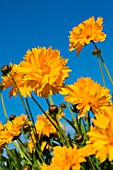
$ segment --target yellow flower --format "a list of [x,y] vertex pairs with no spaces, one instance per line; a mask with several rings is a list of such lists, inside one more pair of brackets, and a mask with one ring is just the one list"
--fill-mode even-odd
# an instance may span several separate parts
[[110,105],[110,101],[111,95],[109,93],[110,90],[101,86],[101,85],[96,82],[95,82],[90,78],[86,77],[88,78],[79,78],[76,83],[75,81],[74,84],[68,85],[64,88],[62,88],[62,94],[67,95],[64,97],[65,101],[69,102],[76,106],[76,107],[81,115],[87,114],[86,113],[86,112],[91,110],[93,113],[97,113],[102,112],[103,106],[108,106]]
[[[36,92],[34,93],[42,97],[48,97],[49,94],[54,94],[59,93],[60,89],[64,86],[64,80],[70,75],[67,73],[71,71],[66,65],[68,61],[67,59],[63,59],[60,55],[60,52],[57,50],[52,50],[52,47],[49,47],[47,50],[44,46],[43,48],[32,48],[32,51],[28,50],[25,55],[24,59],[19,65],[15,65],[13,66],[11,74],[17,85],[19,89],[21,94],[25,97],[30,96],[31,92],[32,91]],[[5,89],[12,86],[13,87],[10,92],[10,96],[14,95],[15,96],[17,95],[18,91],[15,85],[10,76],[11,75],[7,75],[9,76],[3,77],[3,81],[4,89]]]
[[63,147],[59,146],[54,147],[53,155],[54,155],[52,159],[52,162],[50,166],[51,168],[51,166],[54,167],[59,170],[71,170],[69,169],[76,170],[80,170],[81,165],[80,164],[80,163],[85,162],[86,162],[85,157],[83,153],[79,148],[78,150],[76,145],[75,144],[73,148],[64,146]]
[[110,161],[113,161],[113,107],[106,107],[104,110],[104,114],[96,114],[96,119],[93,119],[94,127],[91,127],[89,132],[86,134],[89,136],[89,140],[88,143],[92,144],[93,149],[95,150],[96,156],[97,157],[99,158],[101,162],[105,161],[107,157],[108,157]]
[[103,26],[102,27],[103,19],[102,17],[98,17],[96,21],[95,20],[93,15],[92,17],[78,25],[76,28],[76,26],[71,30],[73,31],[70,31],[69,41],[70,41],[69,47],[70,51],[74,50],[78,50],[76,52],[77,56],[78,56],[80,52],[84,46],[84,45],[88,44],[92,41],[96,42],[103,41],[105,40],[106,36],[106,34],[102,32]]
[[28,120],[26,115],[22,114],[20,116],[16,116],[12,122],[14,131],[17,132],[15,131],[19,131],[24,127],[22,126],[28,124],[31,125],[31,122]]
[[[57,132],[56,128],[54,126],[44,114],[40,115],[38,115],[37,118],[37,120],[35,124],[36,132],[36,134],[37,132],[39,139],[41,135],[45,136],[50,137],[50,134],[56,134]],[[36,139],[33,132],[31,133],[33,140],[33,142],[32,141],[32,140],[31,138],[28,144],[28,145],[30,152],[33,152],[34,148],[34,144],[32,143],[34,142],[35,143],[36,143]],[[53,121],[49,115],[48,115],[51,120],[54,124],[56,124],[55,121]],[[58,116],[58,120],[59,119],[62,117]],[[42,148],[44,147],[42,146],[41,146]]]
[[0,146],[11,143],[15,136],[19,136],[23,127],[24,124],[29,124],[29,125],[31,124],[30,121],[27,120],[27,116],[26,116],[22,114],[22,115],[15,117],[16,118],[12,121],[9,121],[5,124],[4,125],[0,124]]
[[[37,133],[38,135],[39,133],[39,137],[41,134],[48,136],[49,138],[50,134],[52,134],[56,133],[56,129],[53,125],[47,118],[43,113],[42,115],[38,115],[37,117],[37,121],[36,121],[35,125]],[[52,117],[49,117],[52,121],[55,125],[55,121],[54,123],[53,120],[50,118]]]

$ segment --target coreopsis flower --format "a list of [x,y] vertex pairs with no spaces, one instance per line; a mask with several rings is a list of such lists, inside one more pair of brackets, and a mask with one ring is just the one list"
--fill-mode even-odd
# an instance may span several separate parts
[[96,114],[96,118],[94,119],[93,120],[94,126],[95,127],[91,126],[90,130],[87,134],[89,138],[88,144],[89,143],[90,143],[95,151],[96,155],[96,157],[100,159],[100,162],[102,162],[106,160],[107,157],[110,161],[113,161],[113,107],[108,107],[110,108],[105,108],[104,113],[105,114]]
[[[54,126],[43,113],[42,115],[38,115],[37,118],[37,120],[35,124],[36,129],[37,133],[38,135],[39,133],[39,137],[41,134],[48,136],[49,138],[50,134],[52,134],[56,133],[56,128]],[[55,121],[54,123],[53,120],[50,118],[52,117],[49,117],[52,121],[55,125]]]
[[0,124],[0,146],[11,143],[14,138],[15,137],[19,136],[21,134],[21,130],[22,130],[24,124],[31,124],[30,121],[27,120],[27,116],[22,114],[22,115],[15,117],[14,120],[10,121],[9,121],[5,124],[4,125]]
[[28,120],[26,115],[22,114],[20,116],[16,116],[12,122],[14,130],[14,131],[18,130],[16,131],[23,129],[23,126],[26,125],[31,125],[31,122]]
[[70,51],[75,50],[76,50],[76,52],[77,56],[78,56],[80,52],[84,46],[84,45],[88,44],[92,41],[97,42],[101,41],[101,42],[105,40],[106,36],[106,35],[103,31],[102,33],[103,25],[102,27],[103,19],[102,17],[98,17],[96,21],[94,18],[94,16],[92,16],[92,17],[76,26],[71,30],[73,31],[70,31],[69,41],[70,41],[69,47]]
[[75,144],[73,148],[71,147],[62,146],[58,146],[54,147],[53,155],[54,155],[52,159],[52,163],[51,163],[50,167],[55,167],[56,169],[63,170],[71,170],[69,169],[76,170],[80,170],[81,166],[80,164],[83,162],[86,162],[84,153],[83,153],[81,149],[77,149],[77,147]]
[[[31,95],[31,92],[34,91],[35,93],[36,94],[42,97],[47,97],[51,94],[54,94],[59,93],[60,89],[64,86],[64,80],[69,76],[69,72],[71,71],[67,65],[66,67],[68,60],[66,59],[62,59],[64,58],[60,56],[60,52],[57,50],[52,50],[52,46],[47,49],[45,47],[41,48],[37,47],[39,48],[32,48],[32,51],[28,50],[26,53],[23,61],[18,64],[20,65],[14,65],[11,72],[11,75],[9,75],[5,77],[3,77],[3,81],[4,89],[5,89],[12,86],[13,87],[9,93],[11,97],[12,95],[16,96],[19,88],[19,90],[22,96],[26,97]],[[15,84],[11,77],[12,76],[16,83],[16,84],[15,86]],[[18,90],[16,86],[17,84],[18,88]]]
[[76,108],[80,114],[81,116],[86,114],[87,111],[91,111],[95,114],[96,113],[102,113],[103,106],[110,106],[111,100],[110,102],[111,95],[109,93],[110,90],[106,88],[101,86],[101,85],[96,82],[95,82],[90,78],[86,77],[88,78],[80,78],[73,84],[65,86],[65,88],[62,88],[62,94],[64,94],[65,95],[64,100],[76,106]]
[[[56,135],[57,133],[57,129],[53,126],[57,124],[56,123],[48,114],[49,113],[45,113],[48,115],[49,119],[43,114],[42,115],[38,115],[37,118],[35,125],[36,131],[36,132],[38,135],[38,136],[40,140],[40,136],[45,136],[50,137],[51,133],[52,135]],[[34,135],[34,132],[31,132],[32,139],[30,138],[28,145],[30,153],[31,152],[35,151],[34,150],[34,143],[36,143],[36,139]],[[61,114],[57,116],[57,120],[58,120],[60,126],[62,126],[62,125],[59,121],[60,117],[61,119],[63,115],[64,117],[64,113],[61,113]],[[43,148],[43,146],[40,147]],[[50,121],[51,119],[51,123]],[[53,121],[53,125],[52,123]]]

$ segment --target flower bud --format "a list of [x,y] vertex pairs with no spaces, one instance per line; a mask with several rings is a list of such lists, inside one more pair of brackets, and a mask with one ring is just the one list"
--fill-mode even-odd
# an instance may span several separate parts
[[10,121],[15,120],[13,119],[17,116],[13,114],[12,114],[9,119]]
[[62,109],[66,109],[66,105],[63,103],[61,103],[60,106]]
[[82,134],[78,134],[80,135],[75,136],[74,140],[79,143],[83,142],[84,138]]
[[93,49],[95,50],[91,53],[95,56],[97,56],[101,54],[101,50],[97,49]]
[[23,124],[23,129],[24,133],[28,133],[29,132],[31,127],[30,126],[29,124],[25,124],[24,126]]
[[22,170],[31,170],[31,167],[28,165],[24,165],[22,168]]
[[3,76],[5,76],[11,71],[11,67],[8,65],[4,65],[1,67],[1,71],[3,74]]
[[58,107],[55,105],[50,105],[49,110],[50,115],[51,114],[56,113],[57,115],[58,111]]

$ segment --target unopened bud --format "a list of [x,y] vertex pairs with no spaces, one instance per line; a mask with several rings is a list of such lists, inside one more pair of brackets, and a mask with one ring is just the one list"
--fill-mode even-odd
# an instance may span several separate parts
[[50,105],[49,110],[50,115],[51,114],[56,113],[57,115],[58,111],[58,107],[55,105]]
[[17,116],[13,114],[12,114],[9,119],[10,121],[15,120],[13,119]]
[[80,143],[83,142],[84,138],[82,134],[78,134],[80,135],[75,136],[75,138],[74,138],[76,142]]
[[22,168],[22,170],[31,170],[31,167],[28,165],[24,165]]
[[95,50],[91,53],[95,56],[97,56],[101,54],[101,50],[97,49],[93,49]]
[[3,75],[4,76],[5,76],[11,71],[11,67],[9,65],[5,65],[1,67],[1,71]]

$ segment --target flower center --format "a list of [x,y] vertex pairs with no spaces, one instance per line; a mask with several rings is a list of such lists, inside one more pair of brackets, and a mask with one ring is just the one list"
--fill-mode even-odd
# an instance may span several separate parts
[[43,71],[44,76],[45,74],[49,74],[50,73],[50,69],[47,64],[43,64],[45,65],[41,65],[43,66],[41,67]]

